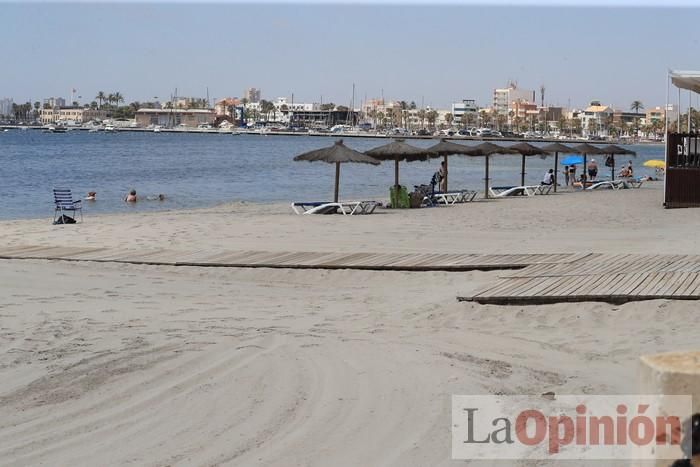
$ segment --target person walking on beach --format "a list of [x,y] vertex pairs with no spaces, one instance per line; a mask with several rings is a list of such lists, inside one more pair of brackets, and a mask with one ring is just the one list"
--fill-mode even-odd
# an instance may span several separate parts
[[569,186],[570,183],[569,178],[569,167],[567,164],[562,171],[563,176],[564,174],[565,180],[565,186]]
[[571,165],[569,168],[569,182],[571,183],[572,187],[576,181],[576,165]]
[[553,185],[554,174],[554,170],[553,169],[549,169],[549,171],[545,173],[545,174],[541,183],[543,185]]
[[591,159],[591,160],[588,165],[587,169],[588,175],[590,181],[595,181],[597,177],[598,170],[598,166],[595,160],[596,159]]

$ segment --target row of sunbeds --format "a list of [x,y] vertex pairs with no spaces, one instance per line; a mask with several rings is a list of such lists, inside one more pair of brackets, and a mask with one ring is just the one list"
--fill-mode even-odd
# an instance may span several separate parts
[[[362,201],[324,202],[298,202],[292,203],[291,207],[296,214],[326,214],[339,213],[345,215],[371,214],[383,204],[376,201]],[[426,191],[423,195],[422,206],[452,205],[476,201],[478,192],[473,190],[451,190],[447,192],[433,192]],[[505,197],[548,195],[553,192],[553,185],[525,185],[521,186],[497,186],[489,188],[489,195],[494,198],[507,198]],[[644,181],[638,178],[628,178],[626,179],[590,181],[586,182],[585,190],[611,189],[615,190],[632,188],[637,189],[641,187]]]

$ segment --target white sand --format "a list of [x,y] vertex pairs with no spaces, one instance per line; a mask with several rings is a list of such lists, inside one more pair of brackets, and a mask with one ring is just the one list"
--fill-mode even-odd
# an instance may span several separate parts
[[[457,303],[454,298],[493,281],[500,273],[389,273],[385,272],[153,267],[111,264],[4,260],[0,262],[0,465],[144,465],[409,466],[464,465],[450,460],[450,396],[454,394],[627,393],[636,391],[637,358],[640,354],[697,348],[695,302],[651,301],[617,306],[595,303],[523,307],[502,307]],[[386,212],[364,217],[294,216],[286,206],[228,205],[199,211],[88,217],[83,225],[53,227],[47,220],[0,222],[0,244],[78,244],[141,247],[343,251],[538,252],[618,252],[699,253],[695,232],[700,210],[662,210],[660,185],[643,189],[496,201],[420,211]]]

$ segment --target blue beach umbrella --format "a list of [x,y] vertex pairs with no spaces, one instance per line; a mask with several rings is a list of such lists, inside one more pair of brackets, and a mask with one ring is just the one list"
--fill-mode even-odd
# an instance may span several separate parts
[[560,161],[561,166],[562,165],[571,165],[582,164],[584,161],[582,156],[578,155],[572,155],[564,158]]

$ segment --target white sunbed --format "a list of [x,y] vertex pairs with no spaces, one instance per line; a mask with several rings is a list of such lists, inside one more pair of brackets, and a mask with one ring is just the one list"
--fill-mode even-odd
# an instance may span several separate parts
[[623,178],[622,180],[625,185],[626,188],[632,188],[637,189],[641,187],[644,182],[645,181],[638,178]]
[[537,194],[548,194],[540,190],[541,185],[531,185],[529,186],[510,186],[490,187],[489,190],[491,196],[496,198],[500,198],[518,196],[533,196]]
[[472,190],[454,190],[456,191],[440,192],[436,192],[432,194],[431,203],[438,204],[453,205],[459,203],[473,202],[477,195],[477,192]]
[[344,201],[340,202],[295,202],[290,205],[296,214],[330,214],[339,213],[346,215],[372,214],[381,203],[374,201]]
[[590,186],[585,189],[590,190],[603,189],[607,188],[615,190],[626,188],[624,180],[606,180],[602,181],[593,182]]

